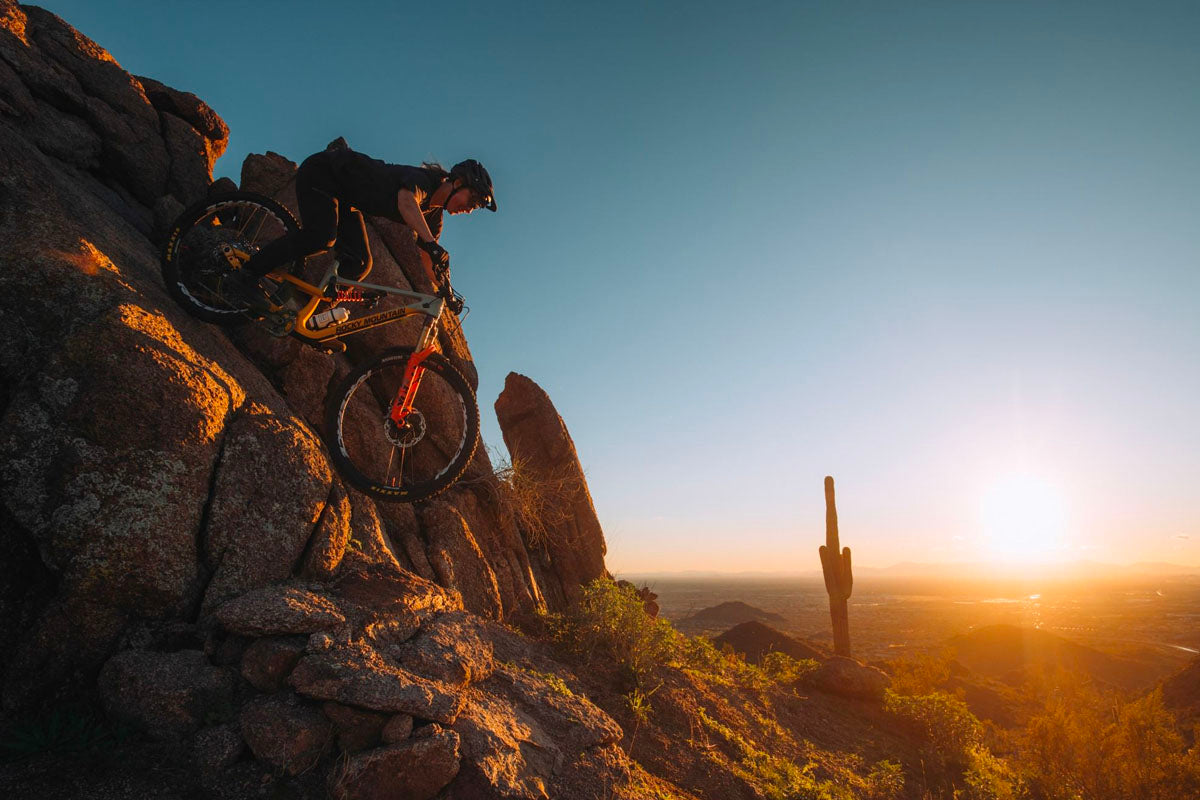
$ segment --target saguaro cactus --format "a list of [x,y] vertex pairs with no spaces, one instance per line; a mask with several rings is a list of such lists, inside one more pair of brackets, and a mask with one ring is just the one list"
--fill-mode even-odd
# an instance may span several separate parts
[[827,475],[824,480],[824,487],[826,506],[826,544],[818,548],[829,598],[834,640],[835,654],[845,656],[850,656],[850,644],[847,601],[851,594],[853,581],[851,567],[851,551],[846,547],[839,552],[839,536],[833,478]]

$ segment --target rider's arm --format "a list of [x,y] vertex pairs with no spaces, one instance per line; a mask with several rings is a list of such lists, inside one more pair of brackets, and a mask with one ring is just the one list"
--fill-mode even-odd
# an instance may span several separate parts
[[400,214],[405,223],[416,232],[421,241],[428,242],[436,241],[436,237],[431,232],[413,193],[407,189],[400,189],[397,194],[397,206]]
[[[420,241],[427,242],[435,242],[436,238],[430,230],[413,193],[407,189],[400,189],[397,194],[397,207],[402,218],[409,227],[415,231]],[[426,253],[421,252],[420,259],[430,281],[430,287],[435,286],[437,282],[432,269],[432,261]]]

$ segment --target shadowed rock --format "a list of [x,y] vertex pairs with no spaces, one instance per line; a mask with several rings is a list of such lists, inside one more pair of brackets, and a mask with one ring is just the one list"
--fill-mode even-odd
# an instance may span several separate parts
[[381,731],[381,738],[384,743],[393,744],[400,742],[408,738],[413,733],[414,721],[411,716],[404,714],[396,714],[391,717]]
[[443,501],[434,501],[421,509],[419,515],[429,543],[428,548],[429,561],[439,579],[439,584],[459,590],[463,597],[464,605],[475,613],[492,618],[499,618],[501,614],[501,602],[495,576],[472,532],[456,509]]
[[215,571],[205,595],[204,607],[211,609],[224,600],[258,586],[287,578],[300,558],[328,497],[333,476],[320,441],[301,423],[271,413],[266,407],[253,405],[229,425],[215,482],[215,498],[210,507],[205,557]]
[[197,733],[193,740],[192,754],[195,762],[202,772],[209,776],[215,776],[231,766],[238,760],[245,748],[245,744],[235,725],[229,724],[222,724],[205,728]]
[[272,693],[281,689],[287,677],[305,651],[307,640],[303,637],[270,637],[255,640],[243,652],[240,667],[240,674],[252,686],[262,692]]
[[356,708],[338,703],[326,702],[321,705],[322,711],[332,724],[336,732],[338,745],[342,751],[350,753],[361,751],[380,743],[381,733],[390,720],[387,715]]
[[450,730],[441,730],[434,735],[372,750],[350,759],[334,786],[333,795],[340,800],[430,800],[455,777],[459,769],[458,734]]
[[332,735],[332,725],[317,709],[299,703],[294,696],[285,694],[255,698],[244,707],[239,718],[240,729],[247,744],[257,758],[286,773],[294,775],[312,767],[320,757]]
[[148,732],[153,738],[167,740],[181,738],[198,730],[204,722],[205,714],[214,709],[231,708],[234,678],[227,669],[212,666],[200,651],[184,651],[169,653],[129,650],[118,654],[108,661],[100,675],[98,684],[106,710],[116,718],[127,721]]

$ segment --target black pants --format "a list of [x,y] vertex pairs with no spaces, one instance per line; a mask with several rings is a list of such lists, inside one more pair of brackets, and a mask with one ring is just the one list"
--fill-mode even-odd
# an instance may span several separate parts
[[336,247],[339,263],[339,275],[354,280],[362,280],[371,270],[372,260],[363,217],[357,209],[340,204],[337,195],[337,182],[331,170],[327,153],[321,152],[306,158],[297,171],[296,190],[302,228],[298,234],[284,236],[267,245],[244,265],[243,269],[256,276],[262,276],[289,262]]

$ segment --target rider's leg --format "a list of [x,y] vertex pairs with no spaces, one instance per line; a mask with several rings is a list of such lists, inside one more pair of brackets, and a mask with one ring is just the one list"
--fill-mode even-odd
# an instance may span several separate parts
[[241,268],[247,276],[260,277],[287,263],[331,248],[336,240],[338,229],[338,200],[331,190],[332,182],[327,179],[324,162],[316,157],[324,154],[317,154],[302,163],[297,173],[296,190],[301,220],[301,229],[297,234],[284,236],[272,242],[253,255]]
[[372,268],[372,258],[363,215],[356,209],[348,208],[343,210],[338,221],[336,249],[339,262],[339,275],[347,279],[360,281],[364,279]]

